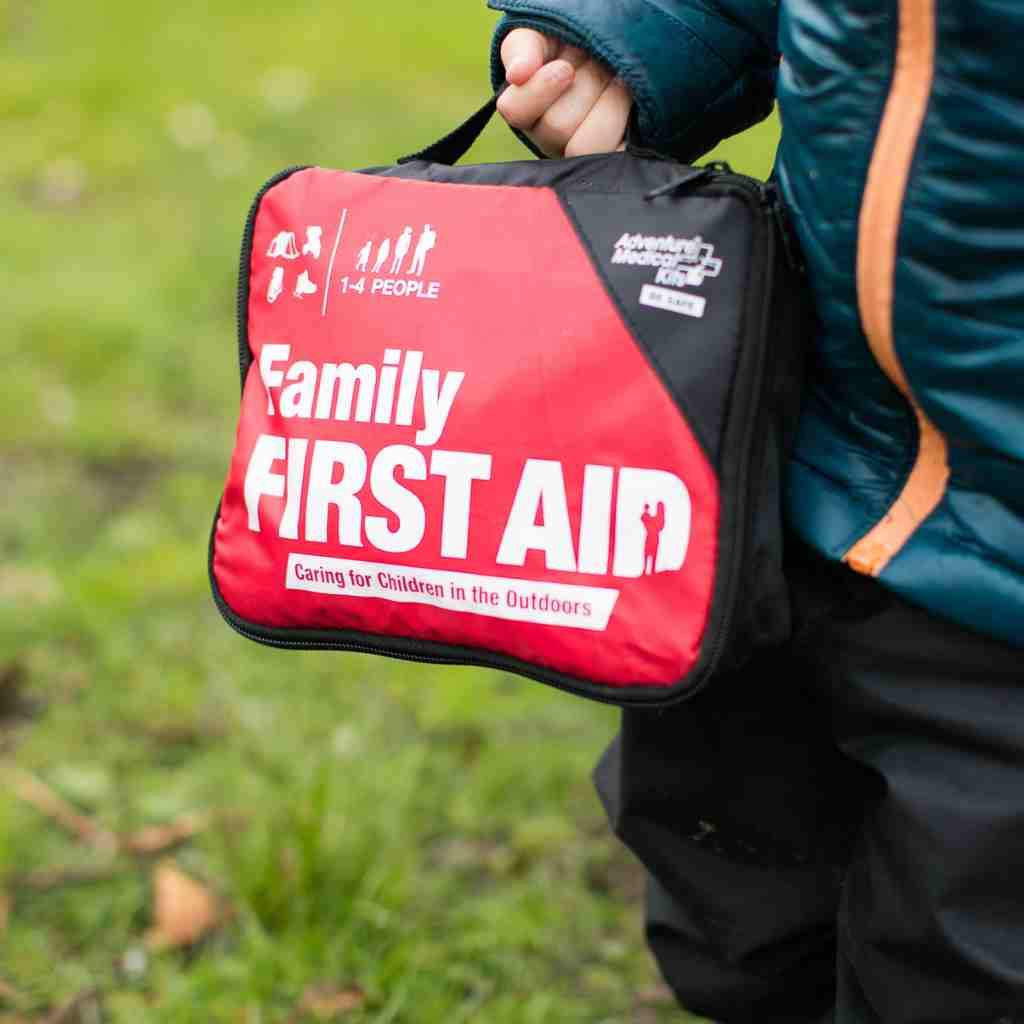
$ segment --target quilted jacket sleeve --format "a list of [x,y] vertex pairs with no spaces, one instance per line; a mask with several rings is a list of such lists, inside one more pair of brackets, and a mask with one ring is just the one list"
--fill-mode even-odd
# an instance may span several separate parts
[[505,80],[499,48],[506,34],[516,27],[531,27],[579,46],[608,63],[630,88],[635,101],[637,141],[689,163],[721,140],[763,120],[773,107],[778,56],[776,40],[780,0],[489,0],[489,6],[506,14],[496,29],[491,56],[492,83],[497,90]]

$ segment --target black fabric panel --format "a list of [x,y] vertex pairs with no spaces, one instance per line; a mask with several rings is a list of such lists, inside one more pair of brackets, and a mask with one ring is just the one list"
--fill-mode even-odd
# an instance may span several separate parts
[[[748,204],[737,196],[666,195],[651,200],[640,196],[617,196],[613,205],[601,194],[563,189],[559,193],[600,274],[641,347],[660,372],[716,469],[720,466],[722,436],[740,347],[747,296],[753,221]],[[659,278],[660,267],[613,262],[619,240],[626,235],[692,240],[702,253],[696,262],[682,262],[669,279]],[[687,315],[641,303],[642,289],[649,284],[668,295],[703,304],[702,316]],[[700,280],[683,281],[683,268],[692,267]],[[668,251],[655,257],[678,258]]]

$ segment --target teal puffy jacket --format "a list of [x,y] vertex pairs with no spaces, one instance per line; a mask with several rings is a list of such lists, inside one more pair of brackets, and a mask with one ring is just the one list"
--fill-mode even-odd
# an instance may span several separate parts
[[788,522],[808,544],[939,614],[1024,647],[1024,181],[1020,169],[1024,160],[1023,0],[490,0],[503,12],[491,60],[496,85],[503,77],[497,48],[511,27],[530,26],[581,46],[607,62],[632,89],[641,141],[687,161],[767,115],[777,98],[783,130],[776,171],[802,240],[821,323],[786,493]]

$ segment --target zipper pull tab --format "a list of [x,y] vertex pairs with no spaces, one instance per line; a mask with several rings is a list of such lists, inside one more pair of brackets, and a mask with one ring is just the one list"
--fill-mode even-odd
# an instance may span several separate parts
[[673,193],[683,188],[694,184],[710,176],[713,170],[708,167],[702,167],[698,168],[688,167],[684,174],[665,185],[655,188],[644,195],[645,200],[652,200],[661,196]]

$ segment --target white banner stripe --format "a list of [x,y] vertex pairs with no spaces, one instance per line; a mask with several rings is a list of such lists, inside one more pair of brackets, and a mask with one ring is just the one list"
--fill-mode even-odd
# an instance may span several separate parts
[[414,603],[501,619],[599,631],[606,629],[619,594],[616,589],[534,581],[290,553],[287,567],[285,588],[335,596],[382,599],[402,603]]

